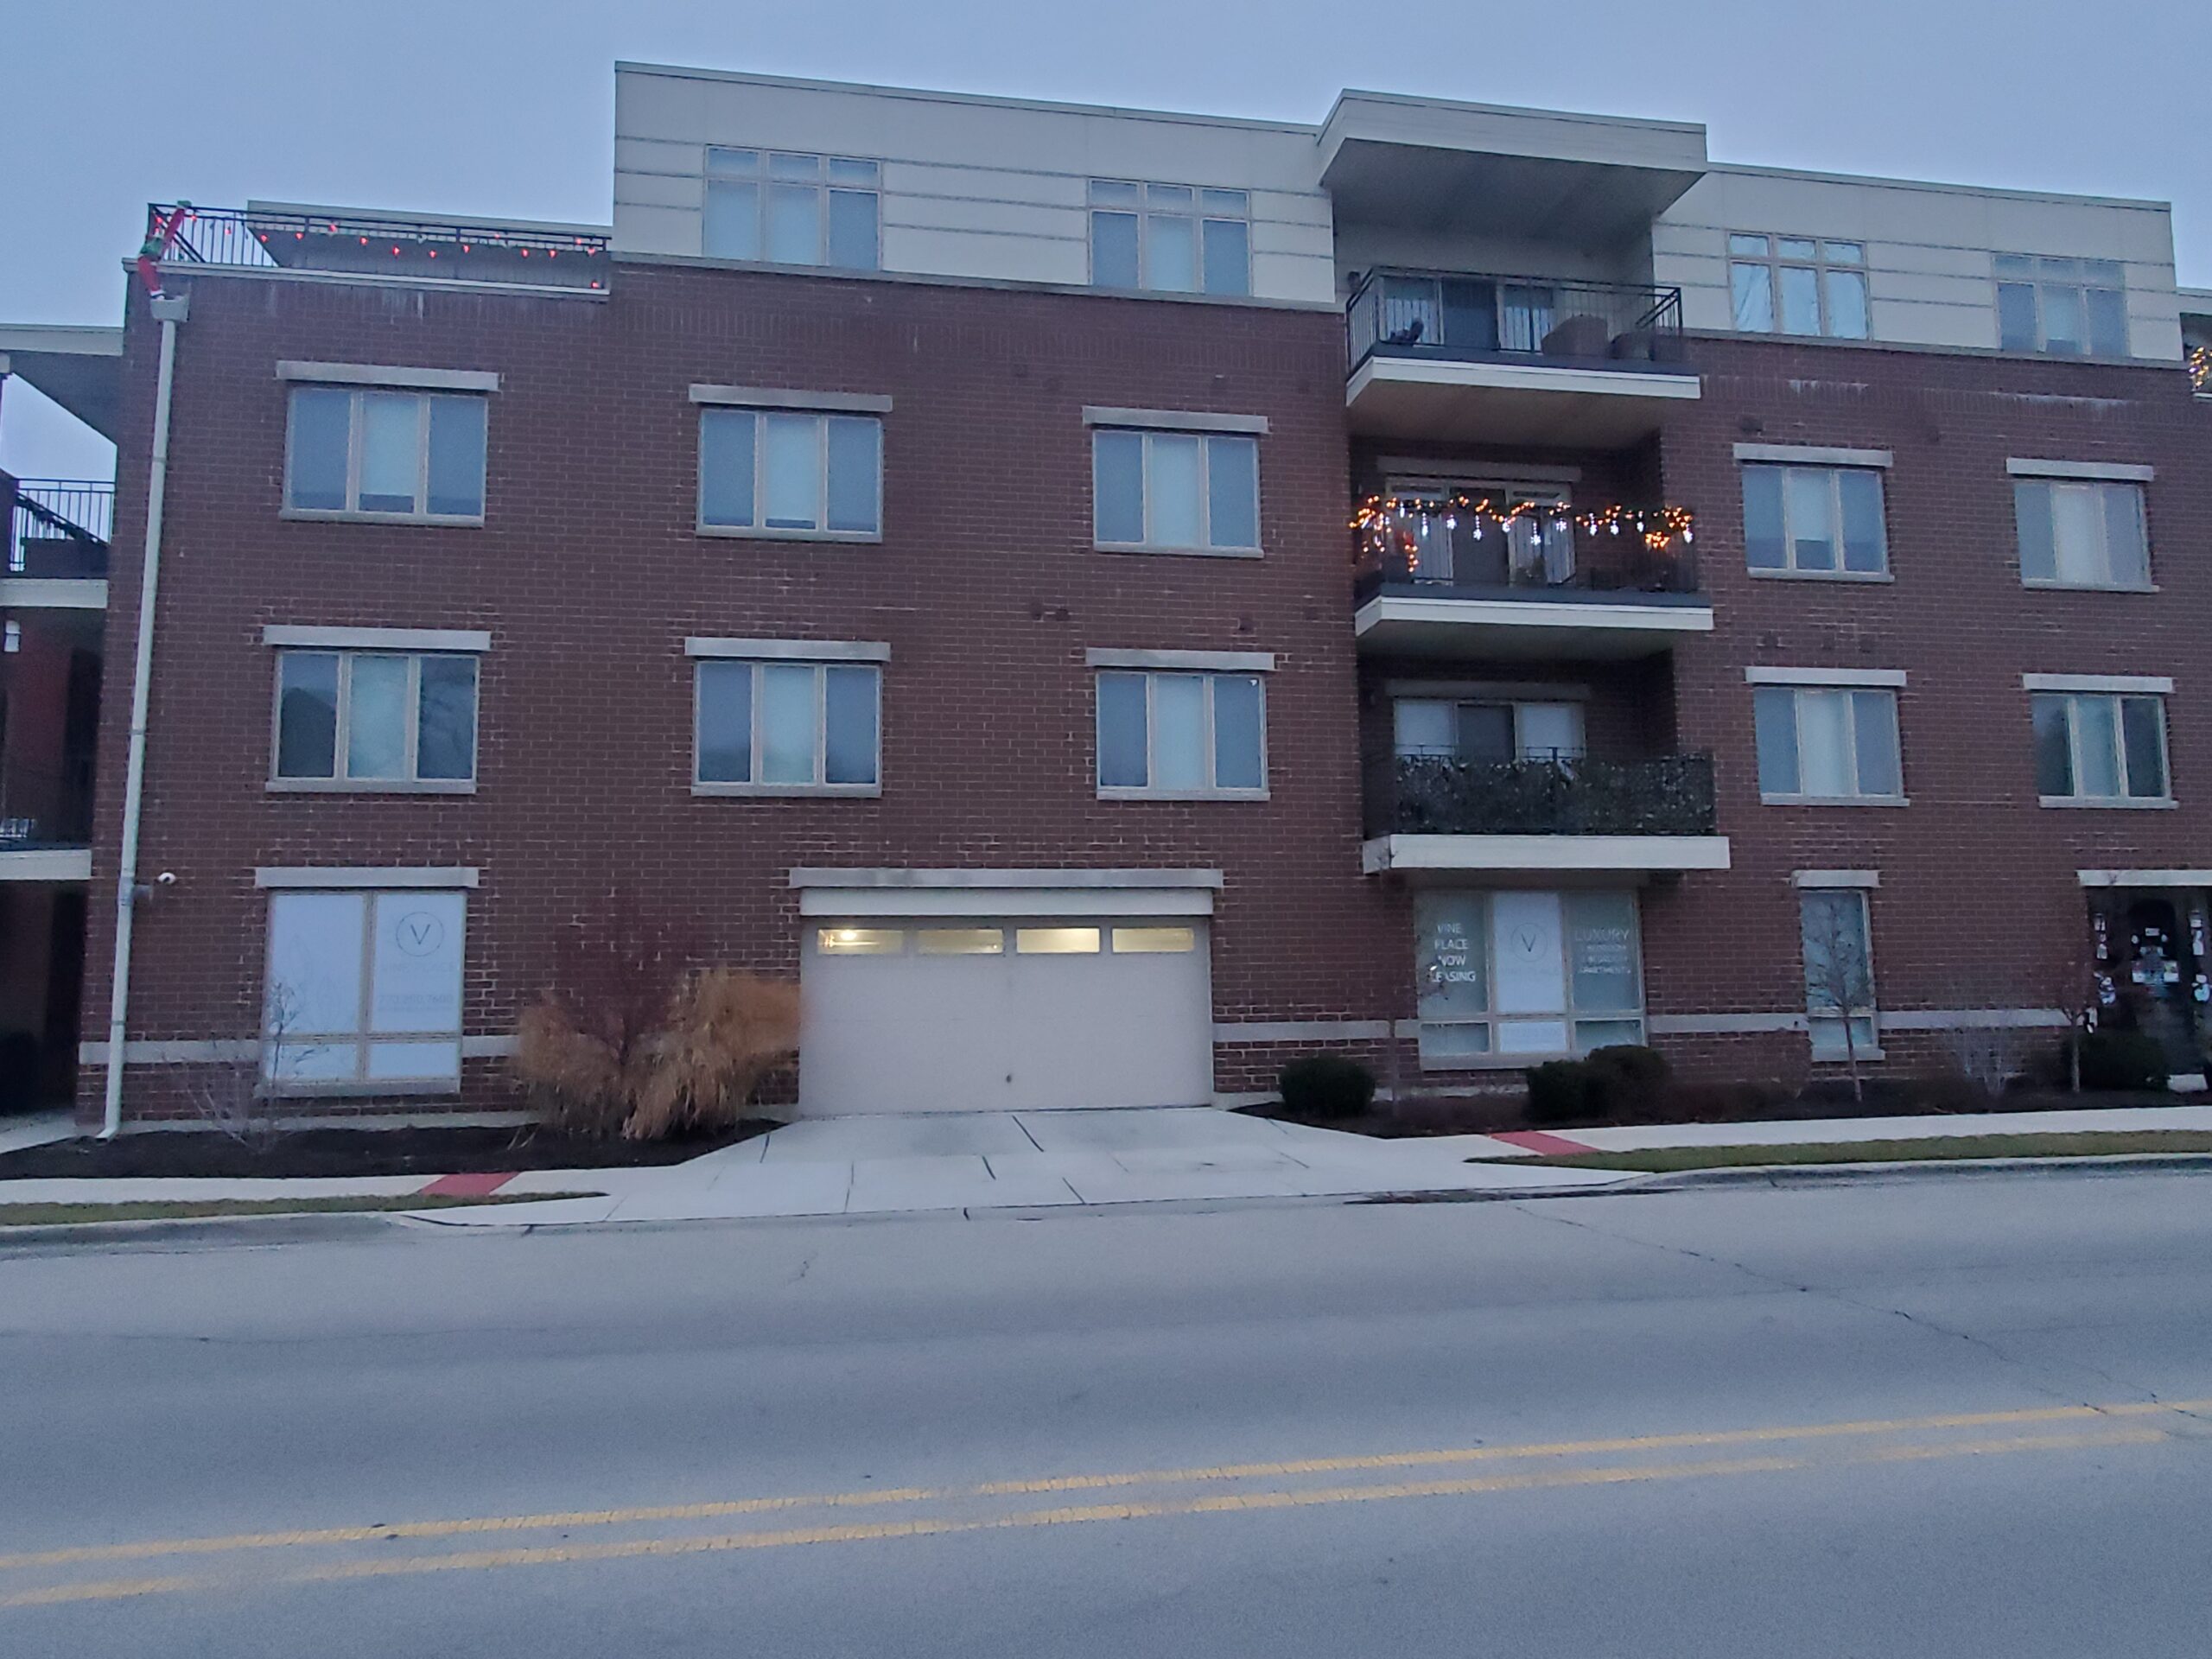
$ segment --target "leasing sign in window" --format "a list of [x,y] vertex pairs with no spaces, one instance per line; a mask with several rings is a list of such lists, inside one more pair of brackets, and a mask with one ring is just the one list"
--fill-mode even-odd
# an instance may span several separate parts
[[271,895],[263,1044],[263,1071],[278,1088],[300,1090],[388,1084],[458,1086],[467,895],[456,890],[283,892]]

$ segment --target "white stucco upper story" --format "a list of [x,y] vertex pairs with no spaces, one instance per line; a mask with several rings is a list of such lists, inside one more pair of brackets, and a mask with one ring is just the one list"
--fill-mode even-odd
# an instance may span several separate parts
[[2163,203],[1807,173],[1710,162],[1703,126],[1347,91],[1320,125],[1020,100],[627,63],[617,66],[613,230],[615,248],[628,256],[868,266],[891,276],[1128,289],[1317,308],[1340,307],[1357,278],[1380,267],[1678,287],[1691,331],[1826,334],[1920,349],[2061,350],[2175,362],[2183,351],[2170,207]]

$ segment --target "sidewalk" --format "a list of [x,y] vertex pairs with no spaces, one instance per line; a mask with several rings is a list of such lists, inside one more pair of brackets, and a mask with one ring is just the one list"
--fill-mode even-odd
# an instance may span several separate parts
[[[677,1166],[535,1171],[508,1175],[395,1176],[306,1179],[48,1179],[0,1182],[0,1205],[387,1196],[500,1197],[502,1204],[414,1211],[414,1218],[442,1226],[509,1228],[649,1221],[1042,1209],[1160,1202],[1454,1192],[1529,1196],[1601,1190],[1644,1179],[1637,1173],[1515,1163],[1545,1154],[1909,1139],[1939,1136],[2169,1129],[2212,1131],[2212,1105],[2164,1108],[1619,1128],[1384,1140],[1258,1118],[1209,1108],[931,1115],[805,1120]],[[595,1193],[595,1197],[514,1202],[531,1193]]]

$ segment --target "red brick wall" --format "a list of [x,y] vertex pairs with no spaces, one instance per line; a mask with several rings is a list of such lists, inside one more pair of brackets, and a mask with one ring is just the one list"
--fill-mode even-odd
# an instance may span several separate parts
[[[791,972],[798,964],[793,865],[1218,867],[1227,874],[1213,935],[1218,1019],[1346,1019],[1376,1013],[1375,963],[1395,959],[1360,873],[1339,323],[1328,314],[818,278],[625,268],[607,302],[220,278],[199,280],[180,340],[142,870],[180,876],[141,911],[131,1020],[134,1039],[243,1035],[251,1031],[264,933],[256,865],[474,864],[465,1030],[498,1033],[545,976],[559,929],[602,920],[611,888],[697,955]],[[493,640],[482,664],[479,791],[465,798],[268,795],[272,659],[258,636],[267,623],[481,627]],[[279,518],[287,359],[493,369],[486,522],[481,529],[301,523]],[[691,667],[680,651],[688,633],[887,640],[880,800],[699,799],[690,794]],[[847,545],[696,537],[695,381],[887,394],[883,542]],[[1100,803],[1094,791],[1091,646],[1268,650],[1279,663],[1267,683],[1270,799],[1262,803]],[[1272,423],[1260,444],[1265,559],[1109,556],[1090,548],[1088,404],[1258,413]],[[127,531],[116,550],[103,764],[106,800],[119,799],[138,550]],[[133,434],[149,420],[154,328],[134,306],[127,361]],[[143,517],[143,441],[125,442],[118,524]],[[110,938],[103,923],[92,946],[93,1012],[104,1019]],[[112,879],[114,828],[103,820],[99,876]]]
[[[1351,636],[1340,322],[1326,313],[625,265],[607,302],[206,276],[181,336],[143,871],[179,874],[141,913],[132,1036],[189,1039],[251,1031],[265,910],[251,874],[260,864],[474,864],[466,1030],[499,1033],[546,976],[563,927],[605,921],[611,892],[692,955],[792,971],[798,933],[793,865],[1219,866],[1227,874],[1213,935],[1217,1020],[1368,1021],[1413,1014],[1409,893],[1358,872],[1361,683]],[[2205,864],[2212,735],[2196,675],[2212,610],[2206,418],[2177,372],[1703,340],[1704,398],[1672,416],[1660,444],[1590,463],[1580,503],[1659,493],[1699,512],[1698,550],[1719,627],[1642,675],[1641,746],[1714,752],[1734,869],[1655,884],[1643,895],[1649,1007],[1659,1015],[1801,1008],[1793,868],[1878,868],[1872,926],[1884,1007],[2047,1004],[2043,965],[2082,915],[2076,868]],[[269,796],[270,623],[484,627],[479,793],[462,798]],[[289,358],[494,369],[487,522],[480,530],[290,523],[278,518],[285,394],[272,365]],[[696,799],[689,793],[690,671],[679,642],[689,633],[888,640],[880,800]],[[857,546],[696,537],[694,381],[888,394],[883,543]],[[1267,803],[1100,803],[1094,796],[1090,645],[1270,650]],[[1262,561],[1106,556],[1090,549],[1087,404],[1262,414]],[[1758,801],[1745,663],[1899,667],[1908,810],[1764,808]],[[1745,573],[1733,443],[1743,440],[1886,448],[1892,585],[1760,582]],[[2176,812],[2051,811],[2035,806],[2023,671],[2168,672]],[[2025,592],[2014,567],[2008,454],[2148,461],[2156,596]],[[130,320],[103,745],[98,881],[112,880],[156,334],[137,302]],[[1672,1042],[1700,1068],[1770,1075],[1803,1061],[1802,1036]],[[1297,1041],[1222,1046],[1219,1087],[1262,1088]],[[87,1011],[104,1023],[110,924],[95,903]],[[471,1103],[501,1103],[496,1067],[471,1065]]]

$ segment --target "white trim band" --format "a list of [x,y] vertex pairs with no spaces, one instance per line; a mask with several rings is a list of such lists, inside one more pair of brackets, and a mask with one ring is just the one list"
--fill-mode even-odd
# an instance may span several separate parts
[[479,884],[479,870],[474,867],[261,867],[254,871],[256,887],[266,889],[369,890],[475,888]]
[[275,366],[277,378],[284,381],[467,392],[498,392],[502,378],[496,372],[290,360],[279,360]]
[[1216,1044],[1268,1044],[1341,1041],[1382,1040],[1393,1036],[1390,1020],[1306,1020],[1216,1022],[1212,1029]]
[[1738,443],[1734,446],[1734,458],[1740,462],[1758,462],[1845,467],[1889,468],[1894,465],[1893,453],[1890,450],[1759,443]]
[[1224,886],[1224,872],[1211,868],[946,868],[797,867],[789,872],[789,884],[792,888],[828,887],[861,888],[1033,888],[1176,887],[1219,889]]
[[888,662],[892,648],[887,642],[865,642],[724,638],[691,636],[683,639],[683,654],[689,658],[752,660],[846,661]]
[[2067,1014],[2059,1009],[1986,1007],[1982,1008],[1884,1010],[1876,1016],[1881,1031],[1931,1031],[1981,1029],[2031,1029],[2067,1028],[2071,1023]]
[[2125,693],[2171,695],[2176,688],[2171,677],[2113,675],[2075,675],[2027,673],[2021,676],[2022,690],[2032,692]]
[[1094,648],[1087,649],[1084,658],[1089,667],[1113,669],[1196,670],[1237,672],[1271,672],[1276,664],[1274,653],[1142,649]]
[[1268,433],[1269,423],[1266,416],[1227,413],[1085,406],[1081,412],[1084,426],[1179,431],[1236,433],[1260,435]]
[[696,404],[781,409],[823,412],[890,413],[894,404],[892,397],[881,395],[695,384],[689,387],[690,401]]
[[2141,482],[2154,481],[2155,469],[2149,465],[2017,458],[2008,458],[2005,469],[2010,475],[2018,477]]
[[1901,670],[1807,668],[1750,666],[1744,671],[1746,682],[1754,685],[1803,685],[1903,689],[1907,683],[1906,671]]
[[2078,884],[2084,888],[2143,887],[2212,888],[2212,869],[2170,868],[2166,869],[2084,869],[2077,871]]
[[1878,872],[1871,870],[1824,869],[1802,869],[1793,872],[1790,880],[1792,887],[1802,889],[1878,889],[1881,884]]
[[1802,1033],[1808,1030],[1808,1016],[1802,1013],[1738,1013],[1700,1014],[1646,1015],[1646,1033],[1655,1036],[1683,1036],[1758,1034],[1781,1033]]
[[492,647],[489,631],[270,625],[263,627],[262,644],[275,647],[486,653]]
[[1188,919],[1212,914],[1215,893],[1205,888],[1153,886],[1141,887],[1046,887],[941,888],[810,887],[800,893],[800,915],[811,918],[849,920],[893,918],[952,918],[1160,917]]

